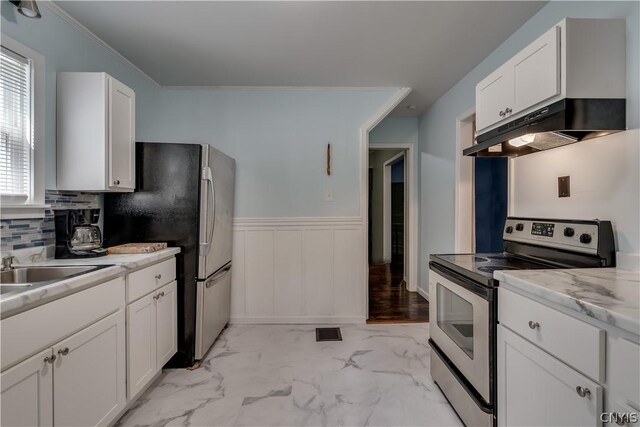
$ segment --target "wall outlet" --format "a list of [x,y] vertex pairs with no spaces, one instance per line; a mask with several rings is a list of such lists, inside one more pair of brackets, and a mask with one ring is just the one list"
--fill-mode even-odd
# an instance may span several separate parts
[[558,197],[570,197],[570,176],[561,176],[563,177],[558,177]]
[[332,189],[326,189],[325,191],[324,198],[326,202],[330,202],[333,201],[333,193]]

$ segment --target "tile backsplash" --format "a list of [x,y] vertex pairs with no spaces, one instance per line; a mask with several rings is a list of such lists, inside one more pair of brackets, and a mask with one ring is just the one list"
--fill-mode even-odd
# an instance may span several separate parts
[[70,209],[99,208],[99,194],[95,193],[46,190],[45,195],[45,203],[51,206],[46,212],[44,218],[22,219],[0,219],[0,252],[10,251],[49,246],[55,244],[55,230],[53,209]]

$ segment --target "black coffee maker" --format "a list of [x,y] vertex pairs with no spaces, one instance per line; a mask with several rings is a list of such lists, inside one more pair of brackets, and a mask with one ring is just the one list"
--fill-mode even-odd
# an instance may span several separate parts
[[61,259],[74,258],[82,258],[102,256],[107,254],[106,250],[102,247],[102,235],[98,223],[100,215],[100,209],[97,208],[93,209],[82,209],[54,210],[55,220],[55,231],[56,237],[55,258]]

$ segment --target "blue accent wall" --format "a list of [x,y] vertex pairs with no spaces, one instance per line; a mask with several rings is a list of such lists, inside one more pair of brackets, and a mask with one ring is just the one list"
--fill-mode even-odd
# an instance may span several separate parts
[[475,201],[475,230],[476,234],[475,251],[479,253],[502,252],[503,248],[502,236],[508,207],[508,159],[499,157],[487,158],[477,157],[475,161],[474,173],[475,177],[474,185]]
[[404,181],[404,159],[394,163],[391,167],[391,179],[392,183],[403,183]]

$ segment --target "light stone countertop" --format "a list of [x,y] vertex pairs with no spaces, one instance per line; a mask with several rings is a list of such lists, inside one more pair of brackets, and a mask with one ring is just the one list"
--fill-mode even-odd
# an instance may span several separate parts
[[493,276],[507,287],[519,290],[557,304],[636,335],[640,335],[640,271],[633,271],[614,268],[591,268],[584,269],[523,270],[519,271],[496,271]]
[[180,252],[181,248],[168,248],[153,253],[143,254],[122,254],[91,258],[65,259],[51,259],[38,262],[31,262],[19,263],[14,266],[74,266],[109,265],[109,267],[103,268],[19,293],[0,295],[0,318],[6,318],[38,306],[124,275],[132,271],[169,259]]

